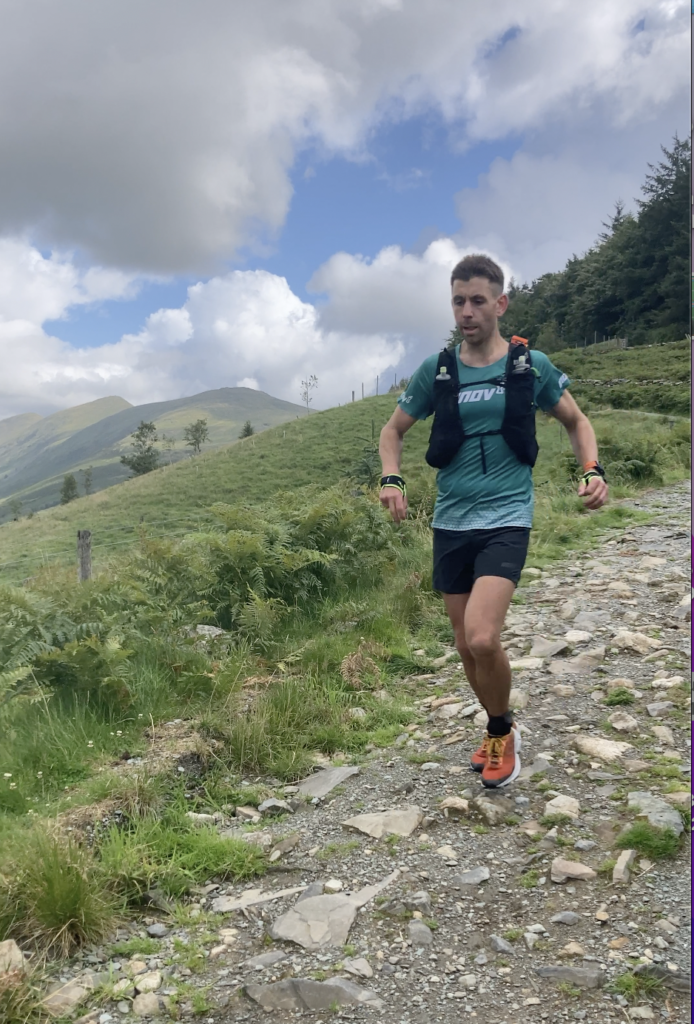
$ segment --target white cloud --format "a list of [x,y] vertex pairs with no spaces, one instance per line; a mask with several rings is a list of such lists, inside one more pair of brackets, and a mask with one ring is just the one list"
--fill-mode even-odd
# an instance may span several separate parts
[[[325,329],[314,306],[295,296],[284,279],[263,271],[235,271],[189,288],[187,301],[180,309],[162,309],[149,316],[141,332],[123,336],[119,342],[79,350],[45,333],[40,324],[27,318],[4,318],[0,304],[0,360],[5,370],[0,385],[0,417],[31,410],[43,413],[117,393],[135,404],[172,398],[226,386],[252,387],[299,404],[301,380],[309,374],[317,375],[320,386],[314,400],[317,409],[348,401],[352,389],[358,392],[363,381],[369,394],[377,376],[399,364],[405,348],[396,331],[384,332]],[[38,303],[51,316],[66,311],[63,304]],[[70,280],[70,265],[63,263],[64,276]]]
[[688,87],[689,12],[684,0],[523,0],[497,0],[493,7],[438,0],[259,0],[245,4],[208,0],[203,11],[191,1],[65,0],[59,4],[44,2],[6,5],[0,47],[0,90],[5,98],[0,124],[4,153],[0,171],[0,235],[30,232],[51,246],[81,248],[102,264],[153,272],[208,271],[249,242],[257,244],[282,226],[291,198],[290,170],[298,148],[311,144],[328,153],[360,153],[378,124],[433,108],[443,112],[463,144],[537,130],[554,117],[570,122],[580,111],[601,104],[612,128],[654,116]]

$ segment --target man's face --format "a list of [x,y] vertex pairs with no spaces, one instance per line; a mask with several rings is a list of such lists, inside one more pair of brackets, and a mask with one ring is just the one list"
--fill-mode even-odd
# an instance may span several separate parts
[[473,277],[468,281],[454,280],[452,287],[452,306],[456,324],[468,344],[477,345],[488,341],[496,331],[498,318],[503,315],[508,305],[508,297],[500,293],[498,287],[484,277]]

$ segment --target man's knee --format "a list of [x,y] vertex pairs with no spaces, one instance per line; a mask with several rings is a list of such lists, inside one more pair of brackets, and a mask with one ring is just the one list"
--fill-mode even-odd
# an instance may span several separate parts
[[500,637],[495,633],[487,631],[477,631],[466,637],[466,642],[470,652],[475,659],[483,658],[495,655],[500,650]]

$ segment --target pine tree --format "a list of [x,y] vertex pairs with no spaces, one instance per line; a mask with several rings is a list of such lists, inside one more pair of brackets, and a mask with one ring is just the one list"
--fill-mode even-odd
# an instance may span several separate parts
[[238,437],[241,439],[251,436],[255,433],[255,431],[250,420],[246,420]]

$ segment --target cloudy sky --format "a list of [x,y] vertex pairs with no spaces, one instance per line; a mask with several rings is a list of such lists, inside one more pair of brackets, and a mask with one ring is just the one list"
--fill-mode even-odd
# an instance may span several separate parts
[[135,403],[173,398],[216,387],[244,385],[298,402],[301,378],[318,376],[317,408],[344,402],[364,383],[367,394],[411,371],[443,342],[450,328],[449,269],[466,251],[488,251],[519,283],[556,269],[593,243],[619,197],[633,210],[648,163],[660,159],[660,145],[689,132],[689,11],[685,0],[497,0],[491,5],[462,0],[206,0],[204,7],[192,0],[0,0],[3,24],[0,49],[0,418],[28,411],[44,413],[115,393]]

